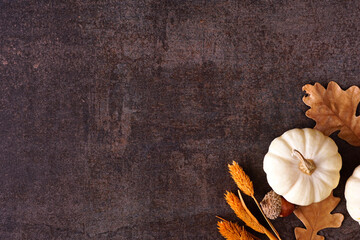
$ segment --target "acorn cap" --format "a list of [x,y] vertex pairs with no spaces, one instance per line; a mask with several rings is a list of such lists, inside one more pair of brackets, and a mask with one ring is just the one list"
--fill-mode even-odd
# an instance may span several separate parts
[[276,193],[272,190],[266,194],[263,199],[260,203],[261,206],[263,211],[268,218],[271,219],[276,219],[280,215],[282,208],[282,203],[281,196]]

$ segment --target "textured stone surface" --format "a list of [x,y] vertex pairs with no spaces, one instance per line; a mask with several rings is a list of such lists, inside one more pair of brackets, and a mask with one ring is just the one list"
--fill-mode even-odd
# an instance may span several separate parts
[[[216,215],[233,220],[237,219],[222,199],[224,190],[236,190],[228,175],[226,165],[233,160],[238,161],[253,180],[258,200],[269,190],[262,167],[262,160],[272,139],[293,127],[314,127],[314,122],[303,115],[307,108],[301,101],[301,87],[307,83],[337,81],[344,89],[360,82],[360,34],[359,1],[274,1],[270,0],[252,1],[186,1],[74,0],[40,1],[0,0],[0,208],[0,239],[221,239],[216,229]],[[343,193],[345,182],[360,161],[360,150],[335,137],[344,161],[340,185],[334,193],[343,199],[335,211],[345,214],[344,227],[320,232],[328,239],[358,239],[360,235],[358,224],[351,220],[346,210]],[[292,215],[286,219],[275,220],[275,225],[284,239],[294,239],[293,228],[303,224]],[[256,209],[250,201],[249,208]]]

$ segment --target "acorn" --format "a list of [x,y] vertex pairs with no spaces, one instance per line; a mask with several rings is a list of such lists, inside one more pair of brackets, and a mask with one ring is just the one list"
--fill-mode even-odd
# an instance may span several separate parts
[[266,194],[263,199],[260,203],[262,209],[266,216],[270,219],[275,219],[279,217],[284,217],[288,216],[294,211],[295,207],[295,205],[289,202],[281,196],[276,193],[272,190]]

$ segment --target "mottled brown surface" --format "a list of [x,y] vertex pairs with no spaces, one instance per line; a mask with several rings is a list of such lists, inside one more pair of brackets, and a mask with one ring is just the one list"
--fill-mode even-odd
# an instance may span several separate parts
[[[358,1],[281,1],[270,0],[248,1],[188,1],[182,0],[170,1],[90,0],[36,1],[0,0],[0,147],[0,239],[221,239],[216,229],[216,215],[235,220],[235,216],[226,205],[223,196],[224,190],[236,190],[227,173],[226,165],[233,160],[239,161],[253,180],[256,190],[256,196],[259,200],[269,189],[262,167],[262,160],[272,139],[293,127],[314,127],[314,122],[303,115],[307,108],[301,101],[301,87],[307,83],[337,81],[344,89],[360,82],[360,5]],[[343,199],[335,211],[345,214],[344,227],[320,232],[328,239],[360,239],[360,227],[346,213],[343,191],[346,179],[360,162],[360,150],[335,137],[344,161],[340,185],[334,193]],[[275,225],[284,239],[294,239],[293,228],[303,224],[292,215],[286,219],[275,220]],[[250,201],[249,208],[256,209]]]

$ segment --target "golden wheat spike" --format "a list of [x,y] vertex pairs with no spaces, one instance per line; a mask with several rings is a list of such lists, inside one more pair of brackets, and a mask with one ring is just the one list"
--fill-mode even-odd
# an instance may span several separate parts
[[254,196],[254,191],[253,184],[249,177],[246,174],[242,168],[234,161],[233,162],[233,163],[228,165],[230,174],[240,190],[249,196]]
[[229,221],[223,220],[219,222],[218,223],[218,229],[220,233],[225,239],[230,240],[254,240],[250,233],[247,232],[244,228],[245,227],[240,227],[237,223],[233,223]]
[[239,218],[248,226],[255,230],[256,231],[267,235],[268,238],[272,240],[278,240],[278,238],[276,237],[258,222],[258,221],[251,213],[236,195],[228,191],[225,195],[225,199],[237,216]]
[[255,219],[250,215],[248,213],[242,204],[240,200],[234,193],[228,192],[225,195],[225,199],[237,216],[239,218],[248,226],[255,230],[256,231],[261,233],[265,233],[265,228]]

